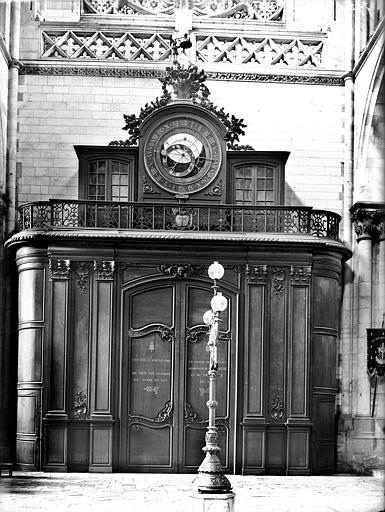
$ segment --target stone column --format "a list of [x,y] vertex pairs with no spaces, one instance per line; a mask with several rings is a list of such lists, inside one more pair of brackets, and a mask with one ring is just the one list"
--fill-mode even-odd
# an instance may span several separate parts
[[369,416],[370,412],[370,383],[366,373],[367,367],[367,334],[366,329],[372,327],[372,253],[373,243],[377,237],[377,228],[375,224],[375,209],[365,207],[366,205],[357,202],[352,208],[352,218],[357,237],[358,249],[358,254],[356,270],[357,288],[357,341],[356,350],[353,355],[356,364],[355,367],[356,373],[353,380],[353,392],[357,396],[353,407],[353,414],[360,416]]
[[385,314],[385,209],[381,209],[376,212],[376,223],[378,226],[378,231],[379,235],[378,240],[379,245],[378,256],[378,312],[379,316],[378,321],[378,327],[381,327],[382,322],[385,318],[384,316]]

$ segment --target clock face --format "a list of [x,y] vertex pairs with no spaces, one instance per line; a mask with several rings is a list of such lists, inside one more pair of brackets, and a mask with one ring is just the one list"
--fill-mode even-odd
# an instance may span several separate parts
[[221,145],[218,137],[214,129],[198,119],[181,115],[167,120],[162,120],[153,126],[144,145],[144,160],[147,171],[152,179],[161,187],[170,192],[188,194],[201,190],[211,183],[218,173],[221,165],[222,157]]

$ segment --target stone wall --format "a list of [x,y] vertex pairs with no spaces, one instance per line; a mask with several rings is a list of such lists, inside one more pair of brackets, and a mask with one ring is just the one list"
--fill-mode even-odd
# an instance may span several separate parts
[[[19,148],[18,157],[20,173],[18,184],[19,203],[52,198],[76,198],[78,183],[77,159],[73,149],[73,145],[106,145],[112,140],[127,138],[127,132],[121,130],[124,124],[123,114],[138,113],[140,107],[161,94],[161,84],[157,79],[23,75],[20,79],[19,100]],[[234,115],[243,118],[247,124],[246,135],[240,140],[241,144],[249,144],[259,151],[287,151],[291,153],[286,166],[286,182],[285,201],[287,205],[306,205],[340,212],[342,205],[342,185],[341,164],[343,157],[343,88],[336,86],[249,83],[240,81],[207,81],[214,103]]]

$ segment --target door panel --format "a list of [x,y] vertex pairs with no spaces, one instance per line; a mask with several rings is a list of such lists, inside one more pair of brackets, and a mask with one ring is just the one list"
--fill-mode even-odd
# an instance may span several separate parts
[[[158,284],[124,292],[123,337],[121,444],[123,451],[121,469],[125,471],[155,471],[194,472],[205,457],[202,448],[205,444],[205,435],[208,423],[208,382],[209,354],[207,350],[208,328],[202,321],[202,315],[209,308],[212,295],[210,283],[174,281],[170,284],[163,281]],[[217,381],[217,424],[220,435],[219,444],[222,449],[221,460],[224,467],[230,470],[233,456],[229,449],[232,444],[231,412],[234,407],[234,399],[230,381],[231,369],[235,359],[232,355],[231,310],[231,296],[229,302],[229,310],[224,314],[218,346],[219,360],[219,371]]]

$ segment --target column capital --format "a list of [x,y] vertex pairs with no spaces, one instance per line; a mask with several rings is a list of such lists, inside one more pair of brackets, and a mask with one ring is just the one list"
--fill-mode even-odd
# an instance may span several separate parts
[[385,203],[356,202],[350,209],[351,217],[357,237],[358,242],[365,239],[370,239],[376,242],[384,239],[385,211]]

